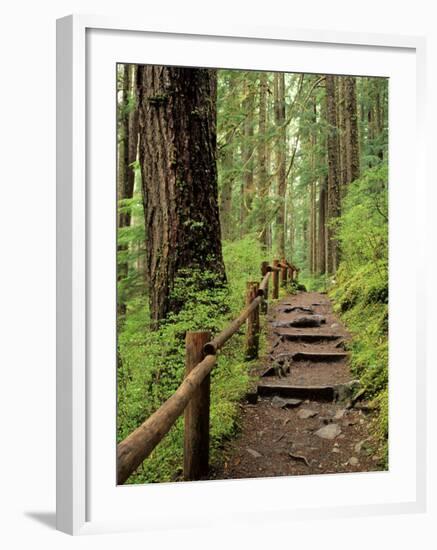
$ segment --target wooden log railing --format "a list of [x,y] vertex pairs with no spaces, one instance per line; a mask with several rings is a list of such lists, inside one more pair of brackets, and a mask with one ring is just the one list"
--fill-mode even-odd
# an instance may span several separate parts
[[293,274],[299,271],[295,266],[284,259],[280,262],[275,259],[271,265],[264,261],[261,266],[262,279],[260,283],[251,281],[247,283],[246,305],[237,318],[211,340],[209,332],[186,332],[186,368],[185,377],[175,393],[135,430],[117,445],[117,483],[122,485],[150,454],[170,430],[178,418],[185,410],[184,423],[184,468],[183,475],[185,480],[195,480],[208,475],[209,445],[210,374],[216,362],[216,354],[246,321],[246,359],[255,359],[258,355],[260,322],[259,324],[259,311],[266,313],[270,276],[273,280],[272,297],[277,300],[279,293],[279,273],[282,273],[281,282],[287,281],[287,270],[290,274],[290,280],[293,280]]

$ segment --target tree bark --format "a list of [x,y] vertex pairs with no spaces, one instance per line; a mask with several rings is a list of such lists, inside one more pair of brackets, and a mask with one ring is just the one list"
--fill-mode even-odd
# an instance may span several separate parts
[[344,77],[344,106],[345,128],[346,156],[346,183],[350,183],[359,178],[360,171],[359,139],[356,91],[356,78],[348,76]]
[[335,236],[335,230],[330,223],[335,221],[340,216],[340,192],[338,150],[338,137],[336,94],[336,77],[327,74],[326,81],[326,110],[328,126],[327,146],[328,164],[328,210],[327,214],[328,222],[327,232],[328,246],[327,269],[328,273],[335,273],[338,265],[339,257],[339,251],[338,242]]
[[243,231],[246,217],[251,208],[254,188],[253,152],[254,130],[253,126],[254,112],[254,99],[253,90],[247,77],[244,82],[244,98],[242,104],[242,108],[244,115],[244,136],[242,146],[242,154],[243,172],[241,192],[240,223],[240,230]]
[[310,272],[313,275],[316,271],[316,226],[317,224],[316,213],[316,137],[317,109],[314,98],[312,107],[313,111],[312,125],[312,129],[310,137],[310,151],[311,173],[312,171],[310,186],[310,194],[309,201],[310,199],[309,218],[309,240],[310,250],[309,248]]
[[317,271],[319,275],[325,274],[326,268],[326,184],[321,183],[319,192],[318,211],[318,235],[317,258]]
[[345,85],[345,77],[337,77],[337,109],[338,131],[339,162],[339,179],[341,187],[341,194],[344,195],[348,179],[347,178],[347,132],[346,128],[347,124],[346,119]]
[[[130,210],[123,206],[123,211],[120,211],[121,201],[132,199],[134,190],[135,170],[134,164],[137,156],[138,130],[138,112],[136,104],[135,83],[136,65],[123,64],[117,69],[121,79],[119,91],[118,117],[118,165],[117,176],[118,222],[118,229],[131,226],[132,217]],[[129,269],[128,261],[118,262],[117,267],[117,280],[120,281],[127,277]],[[125,315],[126,305],[120,293],[117,298],[117,310],[121,318]],[[119,253],[127,253],[128,245],[119,245],[117,249]]]
[[184,306],[185,293],[174,296],[172,292],[177,279],[193,278],[193,271],[201,272],[208,271],[215,274],[215,280],[209,278],[204,282],[202,276],[194,278],[199,289],[223,285],[226,279],[221,247],[221,235],[219,217],[216,160],[216,70],[169,67],[165,66],[141,66],[138,70],[138,92],[140,135],[139,147],[147,244],[147,267],[151,321],[154,326],[171,311],[177,311]]
[[260,209],[258,215],[260,230],[260,243],[264,248],[268,248],[268,236],[266,210],[266,200],[268,193],[267,149],[266,137],[267,127],[267,74],[263,71],[260,75],[259,90],[259,117],[258,140],[258,195],[260,203]]
[[228,133],[226,137],[225,144],[222,151],[221,160],[222,174],[220,196],[220,216],[222,235],[223,239],[227,239],[231,238],[232,232],[232,218],[231,214],[232,208],[232,192],[234,180],[233,170],[234,162],[234,154],[231,143],[231,137]]
[[[119,200],[130,199],[133,197],[135,170],[133,164],[136,160],[137,156],[138,134],[138,110],[136,104],[136,77],[137,65],[132,65],[124,64],[122,69],[123,81],[121,92],[122,96],[119,113],[119,173],[119,187],[118,196]],[[128,211],[119,214],[119,227],[130,227],[131,213]]]
[[275,99],[275,119],[277,127],[276,158],[277,180],[277,195],[279,200],[279,204],[276,222],[277,240],[277,249],[281,257],[285,255],[285,226],[286,182],[286,134],[285,119],[286,115],[285,108],[285,77],[284,73],[275,73],[274,77],[275,79],[274,93]]

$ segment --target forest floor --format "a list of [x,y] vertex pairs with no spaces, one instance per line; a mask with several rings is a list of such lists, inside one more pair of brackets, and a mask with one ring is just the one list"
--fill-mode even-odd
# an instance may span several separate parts
[[[296,295],[285,297],[270,308],[266,318],[268,351],[253,373],[257,387],[256,403],[241,403],[240,431],[234,439],[225,443],[220,461],[211,471],[208,479],[231,479],[348,472],[377,471],[382,469],[378,441],[374,434],[375,412],[363,401],[352,400],[358,389],[353,385],[344,344],[349,338],[347,331],[333,312],[331,302],[325,293],[301,292]],[[288,326],[301,322],[305,316],[309,325],[321,321],[321,326],[302,327]],[[277,368],[280,363],[283,367],[282,371]],[[290,371],[284,377],[284,369]]]

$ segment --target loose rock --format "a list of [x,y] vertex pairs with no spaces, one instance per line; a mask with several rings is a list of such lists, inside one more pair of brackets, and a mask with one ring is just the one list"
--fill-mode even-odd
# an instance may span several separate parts
[[359,462],[358,458],[354,457],[351,457],[349,460],[349,464],[355,466],[359,464]]
[[300,409],[297,415],[301,419],[308,419],[317,416],[318,412],[310,409]]
[[271,405],[275,408],[291,408],[299,406],[302,402],[302,400],[300,399],[288,398],[282,398],[278,396],[274,396],[271,402]]
[[315,432],[315,435],[321,438],[331,440],[335,439],[335,438],[341,434],[341,429],[339,425],[337,424],[332,423],[327,425],[326,425],[321,428]]
[[262,457],[262,454],[257,451],[250,448],[246,448],[247,452],[254,458],[258,458]]

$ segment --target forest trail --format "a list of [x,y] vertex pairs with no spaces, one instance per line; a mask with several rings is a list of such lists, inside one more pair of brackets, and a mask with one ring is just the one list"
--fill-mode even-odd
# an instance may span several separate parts
[[[348,356],[344,344],[350,336],[332,310],[332,305],[326,294],[313,292],[301,292],[281,299],[269,312],[266,321],[268,352],[257,368],[257,397],[242,405],[241,430],[237,437],[224,445],[221,464],[211,470],[209,479],[221,479],[267,477],[284,475],[317,474],[379,470],[381,458],[377,453],[378,446],[373,434],[374,413],[364,402],[352,403],[351,398],[356,392],[348,364]],[[320,326],[294,326],[299,325],[320,325]]]

